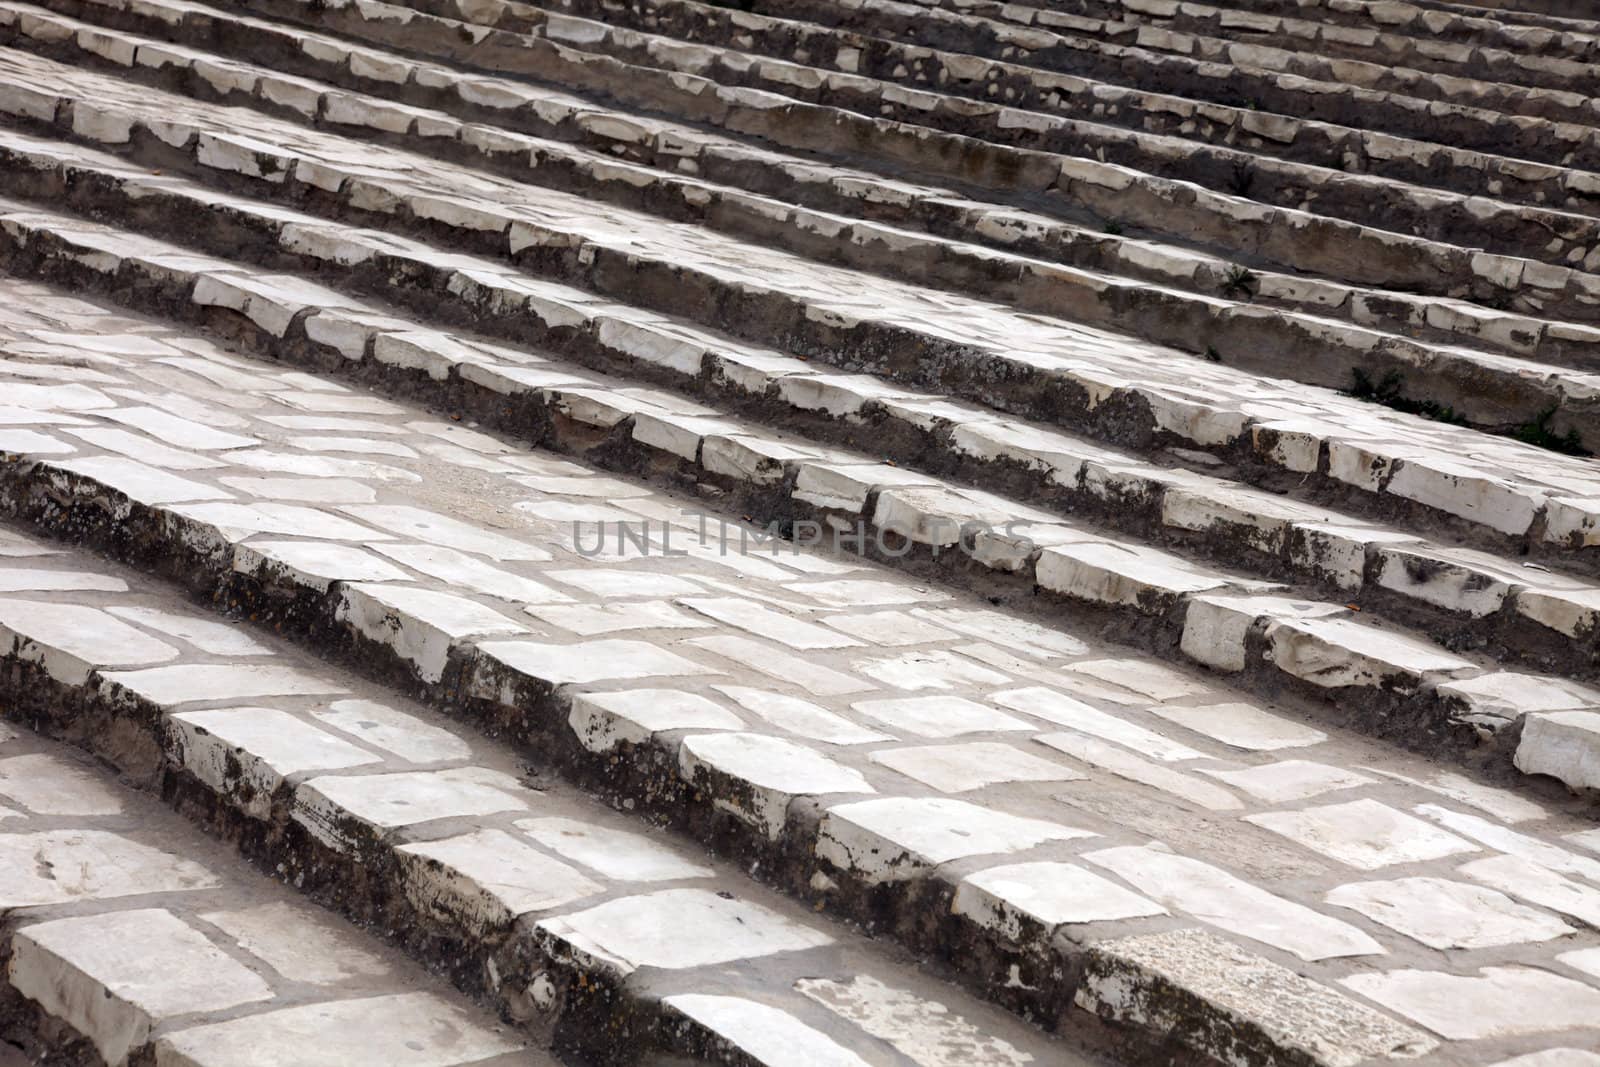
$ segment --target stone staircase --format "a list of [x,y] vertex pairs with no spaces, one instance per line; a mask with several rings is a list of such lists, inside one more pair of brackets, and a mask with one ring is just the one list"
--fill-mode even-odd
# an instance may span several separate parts
[[726,1064],[732,1067],[1419,1062],[1593,1067],[1600,1031],[1600,499],[1600,122],[1589,86],[1600,36],[1555,2],[1514,13],[1441,4],[1242,0],[1230,9],[1150,0],[633,2],[0,0],[0,510],[1,645],[0,848],[23,857],[0,873],[1,1036],[32,1062]]

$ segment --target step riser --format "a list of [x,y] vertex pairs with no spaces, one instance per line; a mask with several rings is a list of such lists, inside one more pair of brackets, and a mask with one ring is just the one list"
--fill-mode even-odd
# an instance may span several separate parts
[[[836,235],[837,221],[796,210],[779,220],[770,205],[665,175],[647,187],[596,168],[582,157],[562,158],[547,150],[531,168],[526,151],[498,151],[492,143],[422,139],[317,120],[318,125],[538,183],[763,241],[774,241],[791,251],[911,280],[964,288],[1048,312],[1070,303],[1106,323],[1185,350],[1202,351],[1213,338],[1272,373],[1300,373],[1341,349],[1337,338],[1318,336],[1311,351],[1287,357],[1308,343],[1301,331],[1269,317],[1249,324],[1269,336],[1251,339],[1240,325],[1219,325],[1215,297],[1237,297],[1225,259],[1199,266],[1185,253],[1165,268],[1151,264],[1152,249],[1072,224],[1051,224],[1038,215],[1025,227],[1013,226],[1003,210],[911,199],[907,203],[866,202],[859,196],[841,195],[828,179],[746,157],[729,158],[712,145],[693,159],[696,175],[821,211],[871,217]],[[187,16],[181,28],[71,0],[53,0],[51,8],[144,34],[206,48],[353,89],[541,137],[582,144],[631,161],[674,171],[683,156],[656,151],[654,139],[604,139],[603,130],[542,121],[536,112],[476,107],[449,88],[433,90],[409,82],[402,86],[356,75],[345,63],[315,59],[283,39],[284,49],[271,48],[266,30]],[[1506,316],[1492,330],[1435,316],[1419,298],[1319,281],[1315,296],[1301,296],[1304,287],[1295,276],[1250,272],[1251,304],[1341,319],[1419,339],[1483,347],[1585,370],[1600,370],[1600,344],[1576,326],[1552,334],[1541,319]],[[186,67],[122,67],[85,50],[75,41],[52,41],[24,26],[4,43],[197,98],[250,107],[294,121],[307,121],[305,114],[253,94],[221,90]],[[1172,289],[1140,291],[1137,303],[1084,293],[1069,275],[1036,275],[1023,287],[993,259],[968,251],[973,243],[1091,271],[1110,272],[1192,291],[1204,299],[1186,300]],[[901,231],[879,231],[873,223],[908,226],[958,243],[928,242]],[[1367,358],[1365,349],[1348,353],[1354,362]],[[919,243],[923,254],[907,255]]]
[[[622,105],[662,111],[762,138],[785,148],[825,153],[868,152],[884,164],[911,166],[942,179],[979,184],[1014,194],[1055,196],[1058,183],[1067,181],[1071,198],[1103,217],[1227,245],[1247,233],[1255,256],[1297,270],[1334,275],[1359,284],[1384,285],[1439,295],[1470,295],[1482,301],[1533,300],[1545,312],[1587,321],[1600,315],[1600,308],[1584,296],[1600,296],[1600,278],[1545,264],[1537,278],[1525,278],[1508,290],[1496,284],[1469,250],[1360,228],[1348,222],[1306,215],[1287,226],[1283,220],[1261,221],[1262,209],[1228,210],[1234,198],[1156,179],[1118,180],[1070,180],[1062,173],[1060,152],[1072,153],[1077,137],[1054,145],[1039,134],[971,114],[966,104],[948,116],[874,98],[865,114],[799,101],[787,81],[771,87],[787,100],[781,108],[750,108],[680,86],[700,79],[644,66],[624,66],[596,53],[582,59],[542,38],[491,31],[480,45],[459,44],[442,25],[436,33],[367,19],[346,8],[322,11],[315,25],[388,47],[416,51],[479,69],[532,78],[607,97]],[[297,0],[251,0],[251,11],[305,23],[305,6]],[[727,71],[730,85],[742,84],[749,71]]]
[[[1356,569],[1324,563],[1327,544],[1306,528],[1253,529],[1218,514],[1200,525],[1158,481],[1111,473],[1108,465],[1088,465],[1070,480],[1002,458],[986,461],[955,443],[952,425],[929,429],[878,405],[852,417],[833,417],[748,391],[710,367],[697,364],[694,373],[644,363],[628,351],[605,342],[596,332],[532,324],[524,313],[506,313],[489,303],[456,295],[449,270],[428,268],[415,259],[379,257],[359,267],[332,270],[327,259],[301,259],[285,253],[282,228],[265,221],[221,210],[206,229],[206,251],[239,255],[270,267],[309,269],[353,289],[397,299],[414,313],[536,347],[553,349],[587,367],[655,383],[708,400],[719,408],[764,421],[780,418],[785,426],[822,442],[860,449],[942,477],[950,477],[1170,545],[1232,567],[1247,565],[1262,577],[1308,584],[1429,632],[1451,632],[1454,648],[1494,648],[1501,657],[1587,677],[1596,671],[1595,633],[1567,637],[1543,627],[1530,627],[1511,597],[1487,617],[1465,617],[1384,587],[1380,578],[1385,561],[1377,544],[1369,545]],[[594,428],[564,422],[536,403],[511,405],[505,395],[453,376],[443,383],[420,375],[402,388],[450,405],[469,403],[485,418],[519,435],[628,470],[655,468],[669,477],[683,466],[692,479],[712,478],[737,495],[739,509],[768,521],[815,520],[811,506],[795,497],[792,473],[774,484],[734,482],[669,453],[659,457],[628,455],[630,425],[597,442]],[[144,196],[133,202],[108,189],[95,198],[93,181],[75,180],[70,190],[42,175],[31,193],[38,198],[136,219],[148,233],[170,232],[203,207],[172,198]],[[1109,625],[1125,638],[1169,653],[1182,635],[1182,612],[1152,633],[1147,621]],[[181,287],[150,292],[170,314],[193,321],[198,313]],[[976,567],[967,581],[981,583],[1009,579],[1030,586],[1031,564],[1014,577]],[[948,576],[969,569],[961,554],[948,554],[940,565]],[[14,255],[12,269],[50,270],[46,263]],[[258,351],[274,352],[274,339],[262,334],[253,339]],[[73,277],[73,284],[96,285],[93,275]],[[870,497],[859,517],[872,518],[875,504]],[[918,561],[889,555],[890,560],[906,566]]]

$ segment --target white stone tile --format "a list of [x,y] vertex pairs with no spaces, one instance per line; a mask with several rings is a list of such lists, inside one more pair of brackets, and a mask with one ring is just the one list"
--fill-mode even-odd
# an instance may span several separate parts
[[896,740],[891,735],[864,727],[802,699],[764,690],[732,685],[715,685],[715,689],[769,723],[796,735],[836,745],[854,745]]
[[248,699],[281,696],[342,695],[344,690],[339,686],[295,668],[270,664],[184,664],[133,671],[102,672],[102,691],[111,695],[130,694],[162,707],[192,702]]
[[1245,820],[1282,835],[1318,853],[1358,869],[1373,870],[1400,863],[1416,862],[1478,851],[1471,843],[1374,800],[1358,800],[1297,811],[1276,812],[1247,816]]
[[1414,969],[1356,974],[1340,980],[1345,986],[1448,1039],[1462,1041],[1594,1027],[1600,1018],[1600,989],[1543,971],[1525,967],[1484,967],[1473,977]]
[[797,656],[765,643],[731,635],[690,639],[688,643],[711,652],[745,668],[751,669],[786,684],[798,687],[815,696],[840,696],[870,691],[876,688],[874,684],[822,666],[809,659]]
[[94,573],[9,567],[0,571],[0,593],[10,593],[30,591],[64,591],[126,592],[128,587],[123,580],[112,576]]
[[1592,927],[1600,927],[1600,888],[1574,881],[1532,861],[1515,856],[1499,855],[1463,864],[1459,869],[1460,874],[1519,898],[1574,918]]
[[499,561],[545,561],[551,558],[550,553],[522,539],[475,526],[457,519],[405,505],[350,505],[341,510],[358,519],[395,534],[466,552],[477,553]]
[[410,580],[410,575],[380,558],[360,548],[328,542],[257,541],[236,547],[233,566],[236,572],[253,576],[264,567],[269,573],[319,593],[326,593],[333,582],[377,582]]
[[1070,732],[1060,732],[1036,736],[1035,740],[1086,763],[1138,783],[1164,792],[1175,798],[1208,810],[1218,811],[1235,810],[1243,806],[1236,796],[1226,789],[1163,765],[1145,760],[1123,749],[1095,738]]
[[1455,832],[1498,851],[1523,858],[1557,872],[1581,876],[1600,884],[1600,860],[1569,852],[1541,839],[1515,831],[1477,816],[1453,811],[1436,805],[1419,805],[1415,811]]
[[642,967],[683,970],[829,946],[833,939],[822,931],[803,926],[758,904],[724,897],[708,890],[683,888],[612,900],[583,911],[539,921],[536,935],[560,955],[590,969],[624,976]]
[[506,929],[518,916],[557,907],[603,891],[604,887],[568,865],[550,857],[502,830],[484,829],[441,840],[403,845],[398,848],[406,897],[417,907],[454,923],[461,923],[480,936]]
[[1333,791],[1354,788],[1374,783],[1377,779],[1346,769],[1305,760],[1287,760],[1239,770],[1201,769],[1201,773],[1211,776],[1271,804],[1294,802]]
[[620,639],[602,639],[566,645],[507,640],[478,642],[479,651],[505,667],[550,685],[686,675],[702,675],[722,673],[646,642]]
[[314,709],[312,713],[317,719],[373,746],[415,763],[464,759],[471,754],[471,745],[455,734],[375,701],[353,699],[333,702],[327,709]]
[[67,686],[84,686],[93,670],[133,667],[163,663],[178,657],[175,648],[94,608],[85,606],[4,598],[0,600],[0,645],[24,661],[38,663],[50,677]]
[[1080,701],[1044,687],[1031,687],[995,693],[991,698],[997,704],[1106,740],[1115,742],[1151,758],[1164,761],[1176,761],[1200,758],[1202,753],[1114,715],[1096,709]]
[[1164,907],[1188,914],[1233,933],[1268,944],[1308,961],[1384,953],[1382,946],[1355,927],[1309,908],[1268,892],[1221,869],[1156,846],[1114,848],[1086,853],[1082,859],[1110,870]]
[[1208,695],[1212,692],[1211,688],[1198,680],[1149,660],[1117,659],[1105,659],[1076,663],[1064,669],[1068,674],[1096,679],[1131,691],[1154,701],[1168,701]]
[[381,763],[381,758],[280,710],[261,707],[240,707],[173,714],[168,720],[168,732],[180,766],[250,816],[269,818],[274,798],[290,776]]
[[1230,703],[1206,707],[1182,708],[1167,706],[1151,706],[1150,711],[1157,716],[1235,748],[1253,751],[1270,751],[1314,745],[1327,740],[1327,734],[1249,704]]
[[1525,774],[1539,774],[1554,777],[1573,790],[1600,790],[1600,711],[1564,711],[1527,714],[1514,757],[1515,766]]
[[855,670],[884,684],[907,691],[944,690],[1009,684],[1012,678],[948,650],[914,650],[895,656],[872,660],[860,660],[852,663]]
[[763,1067],[871,1067],[866,1061],[821,1032],[803,1023],[787,1012],[767,1004],[741,997],[703,994],[680,994],[664,998],[665,1005],[690,1019]]
[[989,742],[973,742],[961,744],[880,750],[870,754],[870,760],[943,792],[964,792],[994,784],[1016,782],[1049,782],[1078,780],[1087,776],[1061,765],[1029,754],[1011,745]]
[[34,833],[0,834],[0,907],[8,908],[67,903],[80,900],[105,900],[139,894],[177,892],[213,888],[220,883],[201,865],[112,833],[95,830],[51,830]]
[[1573,1048],[1556,1048],[1520,1055],[1497,1063],[1492,1067],[1600,1067],[1600,1052],[1594,1052]]
[[516,827],[544,847],[609,879],[624,881],[654,882],[710,877],[712,869],[683,859],[677,852],[645,835],[596,825],[569,818],[550,816],[517,821]]
[[579,693],[572,696],[569,723],[585,748],[595,752],[610,751],[622,743],[645,744],[658,732],[685,729],[714,730],[739,730],[745,725],[735,713],[702,696],[677,690],[643,689],[603,693]]
[[1327,903],[1351,909],[1435,949],[1474,949],[1541,941],[1572,934],[1574,929],[1553,916],[1516,903],[1492,889],[1439,878],[1417,877],[1388,881],[1345,884],[1327,893]]
[[905,880],[919,876],[938,864],[969,856],[1014,853],[1046,842],[1095,836],[1090,832],[1036,819],[1026,818],[952,799],[891,797],[838,804],[828,809],[820,826],[816,855],[871,884]]
[[703,588],[688,578],[665,574],[595,567],[583,569],[546,571],[542,576],[602,598],[656,598],[699,594],[705,592]]
[[684,598],[679,601],[682,605],[707,617],[798,650],[856,647],[860,643],[849,636],[831,631],[814,623],[788,616],[748,600],[725,597],[721,598]]
[[918,1067],[1020,1067],[1033,1062],[1035,1058],[1001,1038],[986,1032],[946,1005],[923,998],[910,991],[896,988],[866,974],[845,982],[828,979],[806,978],[796,983],[796,989],[836,1014],[889,1044]]
[[43,754],[27,754],[0,760],[0,795],[36,814],[66,816],[117,815],[122,809],[119,793],[108,784],[105,777],[51,755]]
[[664,601],[626,601],[617,603],[569,605],[563,604],[542,604],[527,607],[527,613],[541,620],[582,636],[588,636],[643,629],[702,630],[715,629],[714,624],[679,609]]
[[1028,723],[966,698],[951,696],[930,696],[909,698],[859,701],[852,704],[852,709],[896,731],[932,738],[947,738],[975,732],[1008,731],[1023,731],[1031,729]]
[[926,622],[1001,646],[1010,651],[1036,658],[1048,659],[1080,655],[1089,651],[1088,646],[1074,637],[1029,621],[992,610],[953,608],[914,608],[910,614]]
[[465,1011],[429,993],[414,992],[291,1007],[164,1035],[155,1043],[157,1063],[164,1067],[275,1067],[279,1064],[323,1062],[356,1067],[458,1067],[518,1051],[520,1043],[495,1029],[486,1028]]
[[1425,777],[1413,777],[1376,767],[1363,767],[1362,769],[1459,801],[1511,824],[1546,818],[1549,814],[1542,806],[1527,798],[1509,790],[1488,786],[1452,771],[1427,768]]
[[244,627],[187,615],[176,614],[153,608],[132,606],[110,606],[106,609],[111,615],[184,641],[204,652],[221,656],[272,656],[272,650],[254,639]]
[[469,769],[348,776],[324,775],[303,784],[296,790],[293,818],[326,844],[339,850],[349,843],[344,828],[353,821],[376,833],[448,817],[477,816],[527,809],[523,799],[487,783]]
[[915,645],[954,639],[955,635],[953,631],[940,627],[904,611],[886,610],[859,614],[839,615],[821,619],[824,624],[850,636],[863,643],[885,646]]
[[1081,867],[1061,862],[1034,862],[993,867],[968,876],[959,883],[953,902],[953,911],[1014,941],[1022,938],[1022,917],[1044,926],[1047,933],[1062,925],[1079,924],[1168,914],[1164,907]]
[[523,604],[534,603],[546,604],[570,602],[571,597],[539,582],[491,565],[457,550],[431,544],[405,544],[378,542],[369,546],[375,551],[406,566],[444,582],[452,588]]
[[318,985],[335,985],[354,979],[387,977],[391,967],[362,946],[354,934],[326,918],[315,908],[281,902],[202,913],[201,919],[219,928],[241,948],[260,959],[285,978]]
[[679,747],[679,768],[687,781],[698,784],[701,771],[722,773],[736,780],[728,796],[720,796],[714,784],[699,787],[701,792],[709,792],[718,808],[729,811],[765,832],[771,841],[779,838],[786,822],[788,806],[795,797],[846,793],[869,794],[876,792],[859,771],[845,766],[805,746],[780,738],[751,733],[691,734]]
[[397,584],[352,583],[341,589],[335,618],[376,643],[389,647],[397,657],[410,664],[422,681],[435,684],[442,679],[452,652],[460,648],[470,637],[524,634],[529,629],[491,607],[452,593]]
[[28,926],[14,935],[9,974],[11,986],[86,1037],[109,1064],[122,1064],[129,1052],[143,1045],[154,1027],[169,1018],[201,1011],[216,1011],[272,998],[268,983],[212,945],[204,936],[163,909],[144,909],[49,921]]

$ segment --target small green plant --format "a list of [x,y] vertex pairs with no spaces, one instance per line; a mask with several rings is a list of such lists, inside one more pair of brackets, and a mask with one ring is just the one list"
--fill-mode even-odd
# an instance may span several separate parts
[[1121,236],[1124,232],[1124,228],[1122,223],[1116,220],[1108,220],[1103,224],[1103,229],[1106,234],[1113,236]]
[[1573,429],[1568,429],[1563,435],[1555,432],[1550,428],[1556,412],[1556,407],[1552,406],[1543,410],[1532,420],[1518,427],[1512,434],[1517,440],[1564,454],[1576,456],[1589,456],[1591,452],[1584,448],[1579,433]]
[[1221,286],[1221,293],[1225,296],[1239,296],[1248,298],[1254,294],[1255,273],[1240,265],[1233,265],[1228,268]]
[[1212,345],[1208,345],[1205,350],[1204,355],[1207,360],[1214,363],[1219,363],[1223,362],[1223,358],[1220,352]]
[[1361,367],[1352,368],[1352,386],[1345,392],[1351,397],[1437,421],[1464,426],[1467,421],[1449,406],[1442,405],[1435,401],[1409,398],[1404,395],[1404,377],[1399,371],[1391,370],[1376,381]]
[[1239,196],[1247,196],[1255,178],[1255,169],[1253,164],[1245,160],[1241,160],[1234,163],[1229,184],[1232,191]]

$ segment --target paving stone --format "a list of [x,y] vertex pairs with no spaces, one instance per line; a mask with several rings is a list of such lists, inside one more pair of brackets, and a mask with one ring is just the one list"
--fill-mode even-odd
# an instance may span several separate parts
[[1572,934],[1572,928],[1552,916],[1515,903],[1499,892],[1440,878],[1416,877],[1383,882],[1350,883],[1328,892],[1326,902],[1354,910],[1383,925],[1437,949],[1472,949],[1541,941]]
[[820,825],[816,855],[870,884],[900,881],[920,876],[933,866],[968,856],[1008,854],[1054,840],[1069,840],[1093,836],[1090,832],[1041,820],[1016,816],[951,799],[893,797],[837,804],[828,809]]
[[685,888],[611,900],[591,908],[540,921],[535,930],[547,949],[588,968],[623,976],[643,967],[682,970],[823,947],[833,943],[829,935],[795,923],[759,905],[723,897],[707,890]]
[[28,568],[7,568],[0,576],[0,593],[43,591],[80,591],[127,592],[127,585],[123,580],[112,576],[92,573],[47,570]]
[[277,973],[290,980],[321,985],[335,985],[359,978],[384,978],[392,972],[389,964],[363,948],[351,934],[308,908],[280,902],[235,909],[202,913],[200,918],[218,928],[244,950],[269,964]]
[[718,684],[714,688],[763,720],[796,735],[837,745],[854,745],[896,740],[893,736],[862,726],[802,699],[760,689]]
[[210,872],[196,863],[106,831],[84,830],[48,830],[32,833],[0,834],[0,906],[9,908],[108,899],[151,893],[172,893],[211,888],[220,883]]
[[1201,919],[1228,931],[1272,945],[1305,960],[1384,954],[1382,946],[1360,930],[1305,906],[1277,896],[1209,864],[1173,853],[1160,846],[1111,848],[1084,854],[1083,859],[1109,870],[1163,906]]
[[1078,866],[1054,861],[995,866],[965,877],[958,886],[952,906],[955,913],[966,916],[982,926],[998,930],[1012,941],[1022,940],[1023,917],[1044,927],[1047,933],[1061,926],[1168,914],[1164,907]]
[[1100,942],[1090,949],[1085,978],[1076,998],[1080,1007],[1114,1020],[1150,1027],[1163,1034],[1179,1030],[1191,1046],[1212,1057],[1226,1056],[1245,1062],[1269,1062],[1281,1056],[1331,1067],[1350,1067],[1372,1057],[1410,1057],[1424,1055],[1438,1045],[1432,1038],[1266,959],[1249,954],[1224,939],[1194,928]]
[[1471,843],[1374,800],[1365,799],[1295,811],[1264,813],[1245,817],[1246,821],[1259,825],[1339,862],[1359,869],[1374,870],[1395,864],[1423,861],[1479,850]]
[[527,641],[482,641],[477,644],[481,653],[515,671],[550,684],[577,683],[657,677],[716,674],[720,672],[645,642],[620,639],[604,639],[569,645],[558,645]]
[[169,1018],[202,1011],[215,1011],[270,999],[271,988],[258,976],[230,958],[199,933],[167,911],[156,908],[48,921],[27,927],[14,935],[9,970],[10,985],[87,1038],[109,1064],[124,1063],[129,1052],[144,1044],[153,1028]]
[[180,615],[153,608],[126,606],[109,606],[106,610],[112,615],[185,642],[204,652],[221,656],[265,656],[273,654],[272,650],[254,639],[243,628],[192,616]]
[[871,760],[943,792],[964,792],[1006,782],[1046,782],[1080,780],[1087,776],[1069,768],[1029,754],[1010,745],[988,742],[974,742],[964,744],[880,750],[869,755]]
[[101,690],[111,695],[127,694],[163,707],[203,701],[219,701],[284,696],[343,695],[343,690],[335,684],[292,667],[264,664],[181,664],[134,671],[101,672]]
[[1331,791],[1356,788],[1376,782],[1375,778],[1341,768],[1305,760],[1287,760],[1241,770],[1229,771],[1205,768],[1199,771],[1269,803],[1280,804],[1302,800]]
[[433,683],[441,681],[453,651],[470,637],[502,636],[527,632],[527,628],[496,610],[468,598],[436,590],[399,585],[355,583],[343,587],[335,617],[368,638],[390,648],[401,660],[411,665],[422,682]]
[[[679,767],[688,783],[700,782],[704,771],[708,781],[701,789],[712,794],[715,806],[743,818],[765,832],[769,839],[778,840],[786,823],[789,804],[798,796],[877,792],[859,772],[794,742],[765,735],[749,733],[709,733],[687,736],[679,747]],[[716,775],[730,778],[731,796],[718,795]]]
[[1600,711],[1567,711],[1529,714],[1523,720],[1523,729],[1514,758],[1517,768],[1527,774],[1544,774],[1558,779],[1572,789],[1600,789]]
[[622,743],[645,744],[659,732],[686,729],[719,730],[739,730],[744,724],[737,715],[704,697],[675,690],[644,689],[605,693],[574,694],[569,722],[582,744],[593,752],[610,751]]
[[1460,867],[1459,873],[1476,881],[1532,903],[1572,917],[1592,927],[1600,924],[1600,889],[1569,879],[1538,863],[1517,856],[1500,855],[1485,859],[1475,860]]
[[919,650],[877,660],[862,660],[853,664],[857,671],[883,684],[906,691],[947,690],[978,686],[1004,685],[1012,681],[1008,676],[979,665],[970,659],[946,650]]
[[457,550],[436,545],[398,544],[378,542],[370,546],[378,553],[457,588],[514,602],[546,604],[568,602],[571,598],[541,583],[493,566]]
[[680,994],[664,998],[665,1005],[689,1018],[754,1061],[772,1067],[811,1067],[818,1064],[833,1067],[869,1067],[867,1062],[818,1030],[801,1022],[792,1015],[776,1007],[740,997],[704,994]]
[[469,771],[433,771],[350,776],[322,775],[296,789],[293,818],[326,845],[343,851],[350,843],[348,837],[351,823],[377,833],[432,820],[463,816],[479,816],[527,809],[522,799],[479,779]]
[[546,911],[601,892],[604,887],[573,868],[542,853],[501,830],[485,829],[451,838],[401,846],[396,850],[402,861],[406,893],[417,907],[463,923],[480,937],[507,928],[517,917],[531,912]]
[[70,686],[84,685],[92,672],[104,668],[121,668],[156,664],[175,659],[178,650],[92,607],[21,600],[0,598],[0,645],[26,661],[38,663],[54,680]]
[[859,701],[851,704],[853,710],[897,732],[932,738],[947,738],[978,732],[1026,730],[1030,728],[1026,722],[966,698],[950,696],[932,696],[911,698]]
[[0,795],[34,813],[42,815],[77,816],[114,815],[122,810],[121,800],[114,791],[106,787],[99,776],[50,755],[30,754],[0,759]]
[[1577,874],[1600,883],[1600,862],[1562,849],[1546,841],[1470,814],[1456,812],[1439,806],[1427,804],[1416,807],[1417,812],[1457,833],[1502,852],[1528,859],[1556,871]]
[[290,777],[310,772],[339,770],[380,763],[381,758],[280,710],[263,707],[242,707],[181,713],[169,717],[169,735],[180,753],[176,764],[256,819],[270,818],[274,799]]
[[551,557],[548,552],[533,545],[497,532],[482,529],[453,518],[402,505],[351,505],[340,509],[355,518],[392,533],[464,552],[481,554],[498,561],[548,561]]
[[334,582],[373,582],[410,580],[408,574],[367,551],[350,546],[324,542],[257,541],[250,544],[237,546],[233,568],[241,574],[254,574],[264,568],[285,577],[294,584],[324,594]]
[[1208,707],[1186,708],[1155,706],[1150,709],[1152,714],[1236,748],[1251,751],[1271,751],[1319,744],[1328,738],[1323,732],[1247,704],[1235,703]]
[[1003,707],[1029,714],[1083,733],[1120,744],[1151,758],[1163,761],[1181,761],[1200,757],[1201,753],[1150,730],[1043,687],[997,692],[990,698]]
[[1544,971],[1522,967],[1484,967],[1474,977],[1413,969],[1353,975],[1342,980],[1342,984],[1450,1040],[1465,1040],[1593,1027],[1600,1011],[1600,990]]
[[334,702],[324,709],[313,709],[311,714],[319,720],[370,745],[415,763],[425,763],[463,759],[471,755],[471,746],[450,731],[431,725],[415,717],[374,701],[354,699]]
[[802,979],[795,986],[801,993],[890,1045],[919,1067],[958,1067],[980,1063],[988,1067],[1020,1067],[1034,1057],[1001,1038],[986,1033],[959,1014],[952,1012],[943,1004],[920,997],[911,991],[895,988],[870,975],[860,975],[847,982],[815,978]]
[[562,817],[551,816],[517,821],[516,826],[543,847],[613,880],[650,882],[711,877],[711,869],[688,861],[672,849],[644,835],[600,826]]
[[1243,804],[1228,790],[1157,763],[1152,763],[1117,747],[1094,738],[1067,732],[1038,735],[1035,740],[1085,763],[1137,783],[1151,787],[1175,798],[1208,810],[1221,811],[1240,809]]
[[470,1018],[465,1012],[430,993],[413,992],[292,1007],[184,1030],[161,1037],[156,1043],[156,1061],[166,1067],[273,1067],[320,1058],[356,1067],[363,1064],[399,1067],[451,1067],[480,1062],[519,1050],[520,1043]]
[[740,664],[786,684],[797,686],[813,696],[839,696],[871,691],[877,686],[756,641],[734,636],[718,636],[693,639],[687,643],[716,654],[734,663]]

